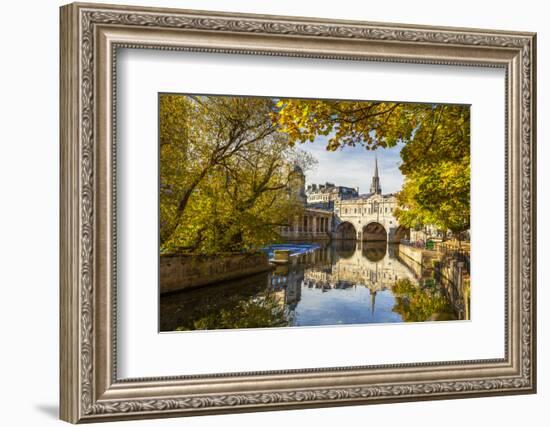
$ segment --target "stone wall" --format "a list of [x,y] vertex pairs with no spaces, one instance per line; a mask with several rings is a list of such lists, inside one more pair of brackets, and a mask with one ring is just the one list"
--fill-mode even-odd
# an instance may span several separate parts
[[331,238],[330,234],[326,232],[314,232],[316,233],[310,232],[285,232],[287,231],[281,233],[285,240],[286,241],[292,241],[299,242],[308,241],[306,242],[313,241],[329,241]]
[[420,249],[407,246],[408,245],[399,244],[398,247],[399,258],[412,270],[417,278],[422,277],[423,267],[426,267],[426,261],[423,256],[424,251]]
[[224,254],[204,256],[192,255],[160,255],[160,294],[205,286],[227,280],[235,279],[271,270],[266,253],[256,253],[252,254]]
[[440,282],[456,312],[460,320],[470,319],[470,280],[465,270],[462,262],[451,259],[443,258],[440,262],[436,263],[435,270],[435,278]]
[[470,304],[470,282],[469,277],[463,266],[463,263],[434,251],[430,251],[399,244],[399,257],[415,274],[418,279],[427,274],[432,274],[447,296],[458,318],[462,320],[470,318],[469,308]]

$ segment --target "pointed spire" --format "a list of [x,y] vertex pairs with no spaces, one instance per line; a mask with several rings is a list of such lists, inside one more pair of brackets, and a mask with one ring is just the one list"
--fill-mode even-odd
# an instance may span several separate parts
[[375,154],[375,169],[374,174],[372,178],[372,184],[371,182],[370,192],[374,194],[381,194],[381,190],[380,181],[379,177],[378,170],[377,156]]

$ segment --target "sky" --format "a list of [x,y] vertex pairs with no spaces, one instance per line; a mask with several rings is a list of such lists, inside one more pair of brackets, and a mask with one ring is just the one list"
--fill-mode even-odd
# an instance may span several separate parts
[[327,136],[318,136],[314,141],[301,144],[297,144],[297,148],[307,152],[314,156],[319,162],[314,170],[306,171],[306,185],[313,184],[322,184],[329,182],[338,185],[350,187],[358,187],[361,194],[368,193],[374,172],[375,154],[378,159],[379,174],[382,194],[394,193],[400,190],[403,182],[403,176],[398,168],[401,162],[400,153],[403,143],[391,148],[380,148],[373,151],[367,150],[361,146],[352,147],[347,146],[334,152],[326,151]]

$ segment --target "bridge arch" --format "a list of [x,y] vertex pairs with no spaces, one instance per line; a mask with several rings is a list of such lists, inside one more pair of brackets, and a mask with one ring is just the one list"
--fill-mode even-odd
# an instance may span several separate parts
[[339,224],[336,230],[336,239],[345,240],[356,240],[357,238],[357,234],[355,226],[350,222],[346,221]]
[[363,227],[362,232],[362,240],[367,242],[382,241],[386,242],[388,239],[388,233],[383,225],[378,222],[370,222]]
[[410,240],[410,229],[401,225],[395,229],[395,230],[391,239],[391,243],[399,243],[402,239]]

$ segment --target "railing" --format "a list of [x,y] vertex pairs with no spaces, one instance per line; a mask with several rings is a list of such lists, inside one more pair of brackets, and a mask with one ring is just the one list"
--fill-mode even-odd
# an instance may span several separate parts
[[469,245],[466,247],[460,247],[455,245],[451,245],[444,243],[440,243],[437,247],[438,251],[446,256],[454,259],[460,262],[464,262],[464,267],[469,274],[470,271],[470,256]]
[[401,244],[411,247],[428,250],[426,243],[424,240],[420,240],[412,241],[405,239],[401,239],[400,241],[400,245]]
[[469,243],[465,243],[459,247],[457,244],[452,244],[427,240],[428,241],[421,240],[413,241],[402,239],[399,243],[407,246],[423,250],[438,252],[444,256],[464,263],[464,267],[469,274],[470,270],[470,256]]

